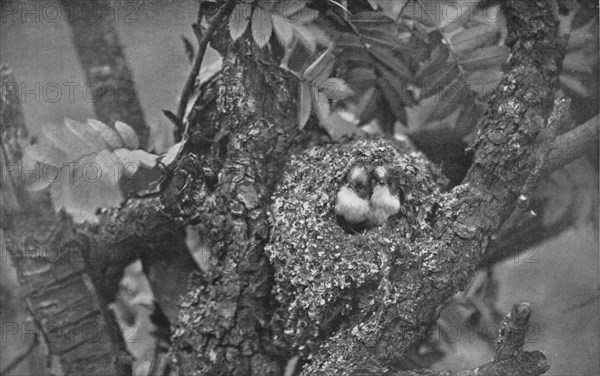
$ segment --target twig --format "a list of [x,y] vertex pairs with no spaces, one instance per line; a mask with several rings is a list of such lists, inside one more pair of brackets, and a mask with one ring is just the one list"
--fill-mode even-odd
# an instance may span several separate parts
[[591,150],[598,147],[599,135],[599,118],[597,114],[596,116],[570,131],[556,138],[553,144],[552,149],[548,155],[545,169],[548,171],[554,171],[567,164],[583,156]]
[[204,17],[204,13],[203,0],[199,0],[199,4],[196,23],[192,25],[192,28],[194,32],[196,39],[198,43],[201,41],[202,35],[202,30],[201,26],[202,18]]
[[9,373],[19,365],[27,358],[31,355],[39,343],[38,336],[35,332],[33,342],[24,353],[15,358],[6,368],[0,371],[0,376],[4,376]]
[[496,362],[510,358],[518,355],[522,352],[527,332],[529,328],[529,321],[531,314],[531,308],[529,303],[524,302],[514,305],[512,309],[505,317],[499,329],[499,338],[496,347],[496,354],[493,360]]
[[228,0],[219,10],[211,22],[208,28],[199,41],[198,51],[193,61],[192,68],[183,88],[177,111],[177,116],[182,122],[189,98],[193,90],[195,82],[201,66],[209,41],[226,14],[230,13],[233,9],[236,3],[236,0]]
[[485,364],[471,371],[460,372],[455,376],[464,376],[507,375],[528,375],[535,376],[540,375],[548,371],[550,367],[546,362],[545,356],[539,351],[524,352],[523,348],[529,327],[529,321],[531,314],[531,308],[528,302],[523,302],[514,305],[511,311],[505,317],[500,327],[499,336],[496,347],[496,354],[493,361]]
[[531,376],[538,376],[547,372],[550,367],[546,362],[545,356],[539,351],[530,351],[524,352],[519,356],[496,362],[490,362],[483,365],[472,370],[460,372],[457,373],[453,376],[489,376],[508,375]]

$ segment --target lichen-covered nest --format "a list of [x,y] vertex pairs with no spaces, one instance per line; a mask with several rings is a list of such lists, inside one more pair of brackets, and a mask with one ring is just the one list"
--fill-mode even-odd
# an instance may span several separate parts
[[[340,301],[352,301],[362,287],[369,286],[369,290],[381,289],[381,283],[394,270],[411,268],[411,264],[402,266],[403,254],[416,251],[410,248],[411,240],[429,230],[428,218],[436,205],[436,196],[445,181],[438,171],[422,154],[395,140],[383,139],[360,139],[344,143],[312,148],[292,158],[274,195],[270,213],[271,239],[265,250],[275,269],[276,296],[282,306],[287,308],[285,329],[287,338],[305,337],[308,327],[317,335],[320,325],[331,317],[333,307],[340,307]],[[390,220],[383,226],[370,229],[360,233],[347,233],[336,221],[334,210],[336,194],[347,170],[356,162],[371,167],[383,165],[399,168],[400,174],[400,183],[406,199],[403,205],[404,215]],[[368,300],[360,300],[351,304],[341,304],[348,309],[355,309],[357,304],[369,304]]]

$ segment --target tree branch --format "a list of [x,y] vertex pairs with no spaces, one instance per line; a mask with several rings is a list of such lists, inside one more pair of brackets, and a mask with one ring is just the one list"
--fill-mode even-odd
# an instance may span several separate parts
[[[144,118],[143,110],[138,98],[137,87],[121,46],[113,22],[112,3],[108,0],[75,1],[67,0],[59,0],[68,15],[68,20],[71,26],[73,42],[82,67],[86,75],[87,83],[92,90],[94,108],[99,120],[111,126],[118,120],[126,123],[134,129],[139,138],[141,147],[145,148],[148,144],[149,138],[149,129]],[[91,22],[90,9],[96,11]],[[94,18],[99,15],[98,19]]]
[[521,303],[513,306],[512,310],[507,314],[500,327],[497,349],[494,360],[473,369],[457,372],[439,371],[424,369],[394,372],[373,365],[371,370],[360,374],[366,376],[372,375],[377,376],[381,375],[386,376],[492,376],[505,375],[538,376],[548,371],[550,367],[547,365],[545,356],[540,351],[524,352],[523,349],[525,338],[529,328],[529,321],[531,310],[528,303]]
[[599,118],[597,114],[596,116],[568,132],[557,137],[547,158],[546,171],[554,171],[568,164],[569,163],[586,155],[591,151],[597,149],[599,140]]
[[[489,267],[510,257],[517,257],[521,253],[547,239],[557,235],[571,227],[577,218],[573,211],[577,208],[571,208],[565,211],[563,215],[549,224],[544,222],[545,212],[549,204],[546,200],[538,200],[532,199],[528,211],[522,212],[503,224],[496,238],[489,243],[485,256],[481,261],[477,268]],[[555,171],[588,154],[598,146],[598,115],[583,124],[568,132],[556,138],[552,145],[547,161],[544,167],[544,175],[541,179],[549,179],[548,172]]]
[[[217,28],[221,25],[224,17],[232,11],[236,3],[236,0],[228,0],[221,7],[217,13],[211,21],[210,25],[199,41],[198,51],[193,61],[191,70],[183,87],[177,111],[177,118],[182,122],[189,99],[190,96],[193,91],[198,74],[209,42]],[[202,1],[199,1],[200,9],[202,6]],[[199,19],[197,28],[200,29]],[[183,134],[185,135],[185,130]]]
[[[401,256],[391,255],[391,268],[397,267],[397,273],[373,286],[386,286],[387,295],[377,290],[373,291],[376,307],[370,308],[366,306],[350,317],[345,327],[323,343],[303,370],[302,375],[328,375],[351,374],[364,371],[364,363],[356,360],[369,358],[373,364],[391,365],[400,360],[415,346],[423,340],[450,297],[465,286],[472,276],[472,272],[484,254],[485,247],[500,225],[514,211],[518,197],[529,194],[542,171],[555,130],[552,126],[545,127],[545,120],[550,112],[565,49],[565,42],[557,36],[557,22],[546,4],[523,1],[505,1],[500,4],[508,23],[507,46],[511,47],[511,56],[506,73],[489,103],[490,107],[478,126],[478,136],[472,146],[475,151],[474,162],[462,184],[439,198],[431,230],[424,228],[409,242],[393,239],[394,233],[385,234],[406,251]],[[318,317],[336,309],[334,302],[310,313]],[[356,250],[357,255],[373,248],[373,243],[370,248]]]
[[[17,271],[18,279],[26,295],[27,307],[35,321],[53,359],[53,366],[58,367],[66,374],[107,375],[131,375],[131,360],[113,314],[108,309],[87,271],[89,243],[85,238],[76,234],[73,222],[62,213],[55,213],[48,195],[38,198],[27,195],[24,186],[24,179],[12,179],[17,190],[21,192],[18,205],[4,205],[14,197],[7,197],[2,189],[2,232],[6,237],[5,246]],[[3,91],[1,104],[2,134],[2,155],[7,157],[2,166],[3,174],[21,176],[23,167],[19,144],[27,132],[17,89],[10,92]],[[16,82],[8,69],[2,68],[2,82]]]

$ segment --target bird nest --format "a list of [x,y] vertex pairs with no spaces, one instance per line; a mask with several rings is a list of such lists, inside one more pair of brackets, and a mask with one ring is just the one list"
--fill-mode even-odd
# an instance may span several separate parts
[[[281,182],[274,194],[270,212],[271,240],[266,248],[266,252],[275,270],[275,294],[282,307],[286,307],[285,316],[287,335],[294,337],[305,337],[308,327],[316,335],[321,325],[330,317],[332,308],[339,310],[341,300],[354,301],[353,304],[341,304],[342,310],[356,308],[354,303],[362,304],[351,297],[361,288],[377,289],[383,279],[405,259],[403,255],[414,251],[411,247],[411,240],[431,230],[428,221],[436,206],[437,195],[445,181],[437,168],[420,153],[397,141],[386,139],[359,139],[344,143],[315,147],[293,157],[287,166]],[[359,232],[346,232],[336,220],[334,209],[337,193],[349,168],[357,163],[372,168],[383,166],[393,167],[398,172],[398,181],[404,193],[403,215],[392,218],[382,225]]]

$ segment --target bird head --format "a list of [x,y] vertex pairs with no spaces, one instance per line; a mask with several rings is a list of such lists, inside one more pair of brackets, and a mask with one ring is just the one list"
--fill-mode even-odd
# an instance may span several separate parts
[[393,170],[385,166],[377,166],[372,173],[372,182],[373,190],[370,199],[370,204],[372,208],[372,213],[374,224],[380,224],[386,221],[391,216],[399,213],[401,209],[402,191],[394,177]]
[[364,165],[355,165],[350,168],[347,173],[345,178],[346,186],[355,192],[357,196],[363,199],[368,200],[371,194],[371,180],[369,174],[369,172]]
[[351,167],[346,174],[345,178],[339,190],[336,198],[335,213],[351,225],[356,225],[366,221],[368,218],[370,209],[368,201],[372,193],[371,184],[371,179],[368,171],[364,165],[358,164]]

